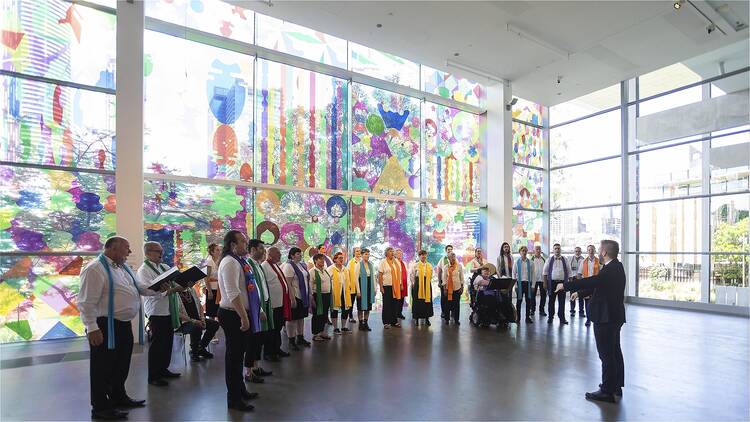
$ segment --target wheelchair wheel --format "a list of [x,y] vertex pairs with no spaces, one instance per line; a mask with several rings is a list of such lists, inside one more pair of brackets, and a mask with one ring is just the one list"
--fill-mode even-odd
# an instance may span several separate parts
[[474,311],[473,310],[469,317],[469,321],[472,326],[477,327],[479,326],[479,316],[478,312]]

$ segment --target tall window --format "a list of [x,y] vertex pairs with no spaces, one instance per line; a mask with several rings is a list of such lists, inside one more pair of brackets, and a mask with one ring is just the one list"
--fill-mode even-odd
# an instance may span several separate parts
[[0,140],[0,191],[0,276],[0,342],[53,339],[83,335],[84,330],[75,301],[79,288],[79,272],[102,248],[104,240],[115,231],[116,202],[115,195],[115,34],[116,18],[113,14],[58,0],[43,1],[11,0],[4,2],[3,14],[2,73],[0,80],[3,113]]

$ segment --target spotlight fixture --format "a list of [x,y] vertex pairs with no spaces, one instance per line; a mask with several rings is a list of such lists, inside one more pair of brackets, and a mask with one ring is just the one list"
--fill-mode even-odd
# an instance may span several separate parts
[[460,54],[461,53],[455,52],[453,53],[454,57],[458,57]]
[[518,102],[518,98],[516,97],[514,97],[505,107],[507,111],[510,111],[512,107],[513,106]]
[[378,28],[382,28],[383,25],[379,23],[377,23],[376,26]]
[[673,3],[673,7],[675,10],[679,10],[682,6],[682,4],[684,0],[678,0]]

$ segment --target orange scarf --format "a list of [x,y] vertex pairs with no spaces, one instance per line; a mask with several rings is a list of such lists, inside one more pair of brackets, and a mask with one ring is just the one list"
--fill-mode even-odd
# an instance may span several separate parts
[[452,274],[453,274],[455,270],[457,265],[457,261],[453,263],[455,264],[450,265],[448,269],[447,294],[448,300],[451,301],[453,300],[453,293],[454,289],[453,278]]
[[395,267],[400,267],[400,265],[396,266],[392,265],[392,260],[385,259],[390,268],[391,272],[391,277],[393,292],[393,297],[396,299],[401,299],[401,280],[400,271]]
[[[586,278],[591,277],[588,273],[588,263],[589,259],[588,257],[584,260],[582,272],[583,278]],[[593,273],[591,276],[595,275],[597,275],[599,271],[599,261],[597,257],[594,257],[594,266]]]

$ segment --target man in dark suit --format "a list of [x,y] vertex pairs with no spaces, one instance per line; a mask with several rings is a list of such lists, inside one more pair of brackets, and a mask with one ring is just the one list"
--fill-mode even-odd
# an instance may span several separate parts
[[563,289],[575,292],[576,296],[592,296],[589,303],[590,319],[594,324],[594,333],[597,349],[602,365],[602,382],[599,386],[599,390],[585,395],[587,399],[615,403],[615,396],[622,396],[622,388],[624,384],[624,365],[620,342],[620,330],[625,321],[624,294],[626,279],[622,263],[616,259],[620,250],[617,242],[610,240],[602,240],[599,249],[600,262],[604,264],[598,275],[565,283],[557,286],[557,290]]

